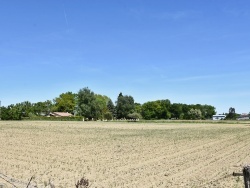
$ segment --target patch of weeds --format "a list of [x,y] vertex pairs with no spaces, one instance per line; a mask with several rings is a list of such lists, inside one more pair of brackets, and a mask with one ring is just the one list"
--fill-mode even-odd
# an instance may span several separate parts
[[89,180],[84,177],[83,177],[79,180],[78,180],[76,184],[75,183],[76,188],[89,188],[90,187]]

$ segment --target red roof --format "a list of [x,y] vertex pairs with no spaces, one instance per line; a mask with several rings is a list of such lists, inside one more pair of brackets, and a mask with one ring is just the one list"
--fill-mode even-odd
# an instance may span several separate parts
[[73,115],[67,112],[51,112],[50,114],[51,116],[62,117],[69,117],[73,116]]

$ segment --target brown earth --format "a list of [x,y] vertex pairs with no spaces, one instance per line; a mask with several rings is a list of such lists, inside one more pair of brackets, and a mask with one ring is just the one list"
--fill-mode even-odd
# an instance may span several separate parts
[[36,122],[28,121],[14,122],[0,121],[0,183],[8,184],[2,179],[3,175],[10,177],[22,183],[28,182],[31,177],[36,176],[31,184],[42,188],[51,180],[58,187],[73,188],[75,182],[83,176],[89,179],[91,187],[122,187],[148,188],[153,187],[218,187],[243,187],[243,178],[233,177],[232,172],[240,172],[244,164],[250,164],[250,126],[246,124],[195,124],[173,123],[131,123],[99,122]]

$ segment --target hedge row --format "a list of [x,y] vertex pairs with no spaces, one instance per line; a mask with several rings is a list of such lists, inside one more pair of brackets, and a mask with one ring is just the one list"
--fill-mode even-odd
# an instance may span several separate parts
[[23,120],[34,120],[49,121],[83,121],[83,117],[79,116],[69,117],[49,117],[37,116],[35,117],[23,118]]

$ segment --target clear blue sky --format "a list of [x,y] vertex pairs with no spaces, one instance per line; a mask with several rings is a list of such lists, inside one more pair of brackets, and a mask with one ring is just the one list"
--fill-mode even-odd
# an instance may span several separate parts
[[201,104],[207,104],[215,106],[218,113],[228,112],[229,107],[234,107],[237,113],[250,112],[250,85],[249,81],[250,69],[250,0],[244,0],[126,0],[42,0],[38,1],[30,0],[1,0],[0,5],[0,99],[4,106],[25,101],[35,102],[51,100],[63,93],[68,91],[77,92],[84,87],[88,87],[96,93],[109,96],[114,102],[121,91],[124,95],[132,95],[136,102],[143,103],[149,101],[161,99],[169,99],[172,103]]

